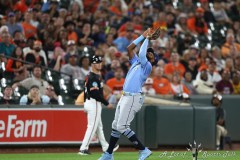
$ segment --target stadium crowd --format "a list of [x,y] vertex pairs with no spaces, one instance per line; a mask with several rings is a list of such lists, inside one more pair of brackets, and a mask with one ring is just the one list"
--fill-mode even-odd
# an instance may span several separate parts
[[[130,66],[127,55],[127,46],[146,29],[150,27],[161,27],[161,33],[159,38],[151,42],[151,46],[161,59],[146,82],[142,92],[151,95],[176,95],[185,93],[189,95],[198,94],[211,94],[217,91],[222,94],[240,94],[240,0],[132,0],[9,0],[0,2],[0,45],[1,65],[1,83],[2,99],[6,98],[5,94],[16,94],[19,86],[27,89],[26,95],[21,94],[20,104],[61,104],[59,94],[63,93],[67,96],[66,86],[79,90],[75,93],[80,94],[85,77],[91,69],[89,61],[89,57],[94,54],[102,56],[104,65],[102,76],[105,81],[106,87],[110,91],[107,96],[121,93],[126,73]],[[6,100],[1,100],[2,104],[11,102]],[[50,77],[54,74],[60,75],[60,77]]]

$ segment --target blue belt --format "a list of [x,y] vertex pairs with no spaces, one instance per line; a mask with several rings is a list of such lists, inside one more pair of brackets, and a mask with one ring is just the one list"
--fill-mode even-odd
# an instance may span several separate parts
[[124,92],[123,90],[122,95],[127,96],[132,96],[143,95],[143,93],[136,93]]

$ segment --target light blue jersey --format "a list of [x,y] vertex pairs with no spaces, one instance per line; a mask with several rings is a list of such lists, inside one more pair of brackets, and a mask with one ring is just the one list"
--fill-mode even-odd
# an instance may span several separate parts
[[124,82],[123,90],[124,92],[137,93],[141,93],[142,91],[142,87],[144,84],[147,78],[151,72],[152,70],[152,66],[150,62],[148,61],[146,56],[148,44],[149,40],[147,39],[146,38],[140,49],[139,54],[139,58],[135,53],[134,57],[130,60],[131,66],[125,79],[125,84]]

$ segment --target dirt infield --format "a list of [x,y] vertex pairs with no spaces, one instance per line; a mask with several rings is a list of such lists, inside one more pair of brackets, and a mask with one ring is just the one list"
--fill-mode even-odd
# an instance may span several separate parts
[[[77,152],[76,153],[79,151],[79,147],[75,146],[45,146],[41,147],[33,146],[28,147],[24,146],[0,146],[0,154],[9,153],[69,153]],[[154,150],[157,151],[169,151],[167,150],[174,151],[182,151],[186,150],[186,147],[182,146],[181,147],[171,146],[163,146],[165,147],[160,147],[157,149]],[[136,152],[137,150],[135,148],[127,146],[120,146],[118,150],[118,152]],[[91,146],[90,149],[91,152],[100,152],[102,151],[100,147],[98,146]],[[240,150],[240,143],[233,143],[232,146],[232,150]],[[225,150],[231,150],[228,145],[226,145]]]

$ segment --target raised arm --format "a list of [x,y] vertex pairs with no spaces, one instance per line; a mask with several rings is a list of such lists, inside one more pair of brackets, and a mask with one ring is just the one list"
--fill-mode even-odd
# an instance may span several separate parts
[[147,52],[147,51],[149,40],[150,39],[146,38],[141,46],[139,53],[139,56],[140,62],[142,65],[146,63],[148,61],[146,56]]
[[134,52],[133,51],[136,46],[146,38],[150,30],[151,29],[147,29],[144,33],[132,42],[127,48],[129,59],[130,60],[133,58],[134,54]]

